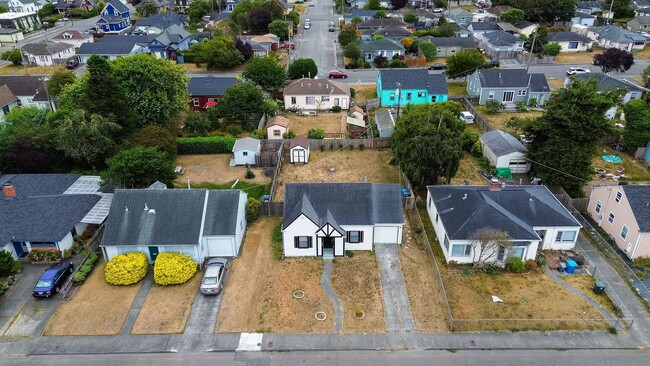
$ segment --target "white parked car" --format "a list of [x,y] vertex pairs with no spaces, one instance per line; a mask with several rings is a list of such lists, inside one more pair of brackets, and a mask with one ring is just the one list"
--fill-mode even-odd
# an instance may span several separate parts
[[567,75],[571,75],[582,74],[590,73],[591,71],[590,69],[579,67],[571,67],[566,71]]
[[474,116],[468,111],[462,111],[460,115],[460,119],[465,122],[469,124],[474,123]]
[[444,12],[445,9],[443,8],[437,8],[433,9],[433,12],[436,13],[440,13]]

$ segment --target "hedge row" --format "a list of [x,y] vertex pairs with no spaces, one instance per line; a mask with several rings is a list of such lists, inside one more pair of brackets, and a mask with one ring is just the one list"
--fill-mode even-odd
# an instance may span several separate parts
[[156,258],[156,263],[154,267],[154,280],[156,284],[165,286],[166,285],[175,285],[184,283],[193,277],[197,270],[197,263],[188,256],[180,253],[165,252],[159,254]]
[[177,143],[177,150],[179,155],[212,154],[220,154],[231,153],[237,139],[233,137],[210,136],[208,137],[181,137],[176,139]]
[[92,270],[95,264],[99,257],[96,252],[92,252],[86,260],[85,260],[83,264],[73,277],[73,281],[75,284],[79,284],[83,283]]
[[108,262],[105,268],[105,279],[109,284],[116,285],[130,285],[138,282],[143,279],[146,275],[148,267],[148,258],[143,252],[130,252],[129,253],[121,254],[114,257]]

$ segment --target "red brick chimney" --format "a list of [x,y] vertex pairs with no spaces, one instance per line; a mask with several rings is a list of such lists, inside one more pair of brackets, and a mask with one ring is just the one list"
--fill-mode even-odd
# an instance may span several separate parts
[[5,183],[5,185],[3,187],[3,193],[5,197],[16,197],[17,195],[16,190],[12,183]]
[[495,178],[493,178],[488,180],[488,185],[489,191],[501,191],[502,187],[501,183]]

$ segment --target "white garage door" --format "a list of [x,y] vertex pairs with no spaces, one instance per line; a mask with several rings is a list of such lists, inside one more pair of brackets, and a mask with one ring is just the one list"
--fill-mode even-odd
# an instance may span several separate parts
[[525,160],[513,159],[509,161],[509,166],[508,166],[512,173],[526,173],[527,171],[527,163]]
[[401,236],[401,231],[399,226],[376,226],[374,229],[374,243],[386,244],[399,243],[401,242],[400,234]]
[[235,256],[233,245],[233,242],[231,238],[206,238],[206,244],[208,248],[208,257],[228,257]]

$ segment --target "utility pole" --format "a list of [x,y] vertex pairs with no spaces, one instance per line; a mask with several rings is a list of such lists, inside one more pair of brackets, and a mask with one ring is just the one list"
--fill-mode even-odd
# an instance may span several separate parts
[[397,95],[397,109],[396,120],[398,119],[400,115],[401,99],[401,83],[398,82],[397,85],[396,93]]
[[[539,30],[539,24],[535,31],[533,36],[533,40],[531,45],[531,49],[530,53],[533,54],[538,30]],[[526,70],[528,74],[530,63],[530,58],[527,63],[527,67]]]
[[607,16],[605,21],[605,25],[608,25],[610,17],[612,17],[612,11],[614,0],[611,0],[610,8],[609,11],[608,16]]

